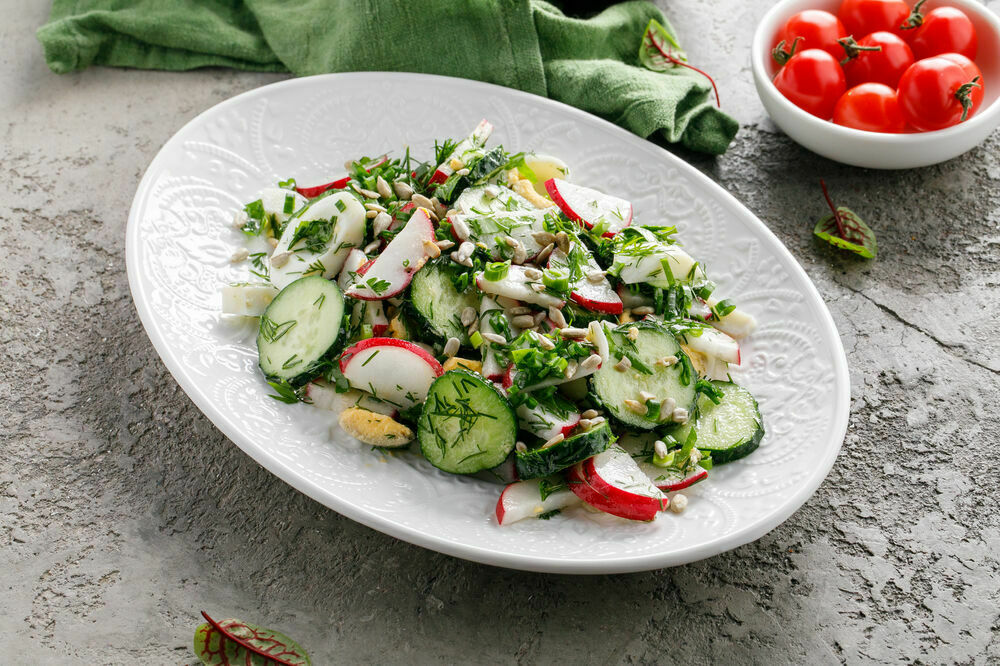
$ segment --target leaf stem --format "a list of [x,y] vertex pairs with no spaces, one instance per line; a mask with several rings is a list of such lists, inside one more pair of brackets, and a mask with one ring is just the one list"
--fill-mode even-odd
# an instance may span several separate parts
[[266,653],[253,645],[236,636],[224,628],[204,611],[200,613],[213,629],[217,631],[227,640],[229,640],[239,645],[253,654],[260,656],[282,666],[297,666],[296,664]]
[[670,53],[666,51],[661,47],[651,29],[649,31],[650,42],[664,58],[674,64],[688,68],[700,74],[709,80],[712,86],[716,98],[717,106],[721,109],[721,103],[716,83],[712,77],[702,70],[677,58]]
[[820,183],[825,199],[833,214],[838,231],[839,236],[844,240],[848,240],[847,237],[843,221],[839,211],[834,204],[829,194],[825,181],[821,178]]

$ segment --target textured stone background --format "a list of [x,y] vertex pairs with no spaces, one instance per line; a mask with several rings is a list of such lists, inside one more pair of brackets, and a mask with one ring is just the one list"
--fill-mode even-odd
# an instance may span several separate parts
[[[177,388],[141,329],[128,292],[123,249],[127,210],[144,169],[160,146],[196,113],[235,94],[281,77],[213,70],[180,74],[99,69],[59,78],[47,71],[32,33],[46,16],[48,2],[3,0],[0,33],[0,420],[0,630],[7,663],[188,663],[198,609],[250,619],[291,633],[310,650],[316,663],[396,661],[566,662],[613,663],[1000,663],[1000,522],[998,518],[1000,330],[1000,135],[948,164],[909,172],[880,173],[839,166],[800,149],[771,125],[753,91],[747,56],[752,29],[768,2],[676,0],[669,9],[695,60],[717,74],[725,105],[744,125],[730,153],[717,161],[690,158],[770,225],[816,281],[840,329],[851,365],[853,403],[849,435],[834,470],[812,499],[783,525],[758,542],[694,565],[643,574],[583,578],[526,574],[468,563],[405,544],[342,518],[284,485],[229,443]],[[879,234],[880,256],[874,263],[852,259],[811,238],[811,225],[825,211],[816,182],[825,177],[839,201],[862,212]]]

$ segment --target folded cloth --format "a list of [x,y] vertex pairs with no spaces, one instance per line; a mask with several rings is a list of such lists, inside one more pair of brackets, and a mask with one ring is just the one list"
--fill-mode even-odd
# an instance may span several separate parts
[[300,76],[341,71],[399,71],[432,73],[486,81],[550,97],[606,118],[645,138],[660,134],[666,141],[716,155],[725,152],[739,125],[710,102],[711,85],[702,77],[682,67],[657,73],[640,66],[637,54],[647,22],[654,18],[671,30],[661,11],[648,2],[621,2],[588,19],[569,18],[559,8],[540,0],[305,0],[295,3],[279,0],[54,0],[50,20],[36,32],[52,71],[64,73],[96,65],[173,70],[218,66],[260,71],[288,71]]

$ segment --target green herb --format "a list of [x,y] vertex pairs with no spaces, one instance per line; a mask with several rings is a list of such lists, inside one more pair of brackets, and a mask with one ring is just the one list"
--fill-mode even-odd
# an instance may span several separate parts
[[294,194],[289,194],[285,196],[283,208],[283,214],[290,214],[294,212],[295,198]]
[[557,515],[561,514],[561,509],[554,509],[547,512],[543,512],[536,517],[541,520],[548,520]]
[[713,314],[720,320],[733,312],[737,307],[727,299],[720,301],[711,307]]
[[696,392],[706,396],[709,399],[715,404],[719,404],[723,396],[723,392],[710,382],[702,379],[699,379],[696,383],[695,388]]
[[263,260],[268,256],[265,252],[257,252],[249,255],[250,260],[253,267],[250,271],[252,274],[266,281],[270,281],[269,272],[269,267]]
[[193,648],[196,655],[204,666],[225,666],[231,664],[246,664],[256,666],[311,666],[311,660],[303,648],[285,634],[235,619],[214,620],[202,610],[202,615],[207,622],[197,627],[193,641]]
[[343,200],[337,200],[334,205],[339,210],[337,211],[344,212],[346,209],[346,205]]
[[486,265],[484,273],[484,276],[486,280],[494,282],[504,279],[508,274],[511,265],[510,261],[504,261],[502,262],[491,262]]
[[365,283],[375,294],[380,295],[388,289],[392,284],[386,280],[381,280],[376,277],[373,277],[368,279]]
[[312,253],[319,253],[324,250],[332,238],[336,217],[326,220],[313,220],[299,223],[288,245],[288,250],[293,250],[299,241],[304,241],[306,250]]
[[271,381],[266,382],[277,392],[277,395],[269,395],[271,398],[287,404],[294,404],[300,401],[297,393],[293,387],[286,381],[282,380],[277,382]]
[[284,189],[295,189],[297,185],[296,181],[293,177],[283,181],[279,181],[277,184],[278,187]]
[[551,495],[556,492],[563,490],[567,490],[569,487],[566,482],[561,480],[554,482],[546,478],[542,478],[539,484],[540,497],[543,502]]
[[262,199],[258,199],[245,205],[243,209],[247,216],[247,220],[241,228],[242,231],[248,235],[253,236],[259,235],[262,231],[266,229],[269,223],[269,218],[264,207]]
[[480,332],[477,329],[470,337],[470,342],[474,348],[479,348],[483,342],[483,338]]
[[554,269],[547,269],[543,271],[542,282],[547,288],[555,292],[562,293],[569,291],[569,275],[565,270]]
[[842,248],[869,259],[874,258],[877,254],[877,241],[874,233],[868,225],[852,211],[845,207],[836,207],[829,194],[825,182],[821,180],[820,184],[827,203],[833,213],[821,219],[814,228],[814,234],[825,241],[837,247]]
[[281,323],[277,323],[272,320],[266,315],[261,315],[259,332],[262,339],[267,342],[272,343],[277,341],[291,330],[297,324],[297,320],[289,320]]

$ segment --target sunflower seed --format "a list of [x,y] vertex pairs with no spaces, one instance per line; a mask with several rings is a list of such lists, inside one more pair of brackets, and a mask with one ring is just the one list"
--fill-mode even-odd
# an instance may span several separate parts
[[546,350],[550,350],[555,349],[555,344],[549,337],[542,335],[538,335],[538,343],[540,347]]
[[380,247],[381,241],[377,239],[367,245],[363,250],[366,255],[374,253]]
[[672,416],[672,420],[678,423],[683,424],[687,422],[689,418],[689,414],[687,409],[683,408],[677,408],[673,410]]
[[490,199],[494,199],[498,197],[500,193],[500,190],[498,186],[492,184],[485,187],[484,192],[485,198]]
[[367,203],[363,206],[369,211],[386,212],[386,208],[376,203]]
[[238,263],[246,260],[249,256],[249,250],[245,248],[241,248],[233,253],[230,259],[231,263]]
[[526,268],[524,271],[524,276],[529,280],[539,280],[543,277],[543,273],[539,270],[534,268]]
[[444,216],[447,211],[447,207],[439,201],[437,197],[432,197],[430,200],[433,206],[433,210],[438,218]]
[[632,326],[628,328],[626,336],[629,340],[635,342],[638,338],[639,330],[636,326]]
[[534,323],[537,327],[546,317],[547,313],[543,312],[539,312],[534,315]]
[[564,328],[568,326],[568,324],[561,310],[551,305],[548,310],[548,315],[557,328]]
[[371,210],[367,210],[365,215],[367,219],[372,219],[378,215],[379,211]]
[[479,319],[477,316],[470,324],[467,328],[467,335],[471,336],[478,330],[479,326]]
[[640,391],[639,396],[640,400],[644,403],[652,401],[656,401],[656,396],[648,392],[644,391]]
[[463,161],[457,158],[452,158],[449,163],[449,165],[452,169],[456,171],[461,169],[466,165]]
[[407,183],[400,181],[393,182],[393,189],[397,197],[402,200],[408,200],[413,196],[414,192],[413,188]]
[[545,246],[555,242],[555,235],[546,231],[539,231],[532,233],[532,238],[541,246]]
[[581,418],[578,423],[578,428],[582,431],[586,431],[590,429],[593,425],[593,423],[590,419],[586,418]]
[[654,453],[656,457],[661,459],[666,457],[668,450],[666,444],[661,440],[656,440],[653,445]]
[[506,310],[505,313],[508,317],[518,316],[519,315],[530,314],[533,310],[531,308],[523,306],[516,306]]
[[622,357],[614,367],[617,371],[624,372],[630,368],[631,368],[631,360],[627,357]]
[[587,278],[590,282],[595,283],[601,283],[605,278],[606,272],[598,270],[596,271],[592,271],[587,273]]
[[451,225],[454,232],[458,237],[464,239],[469,237],[471,233],[469,228],[466,222],[458,217],[450,220]]
[[507,341],[504,337],[498,334],[494,333],[481,333],[482,337],[486,340],[493,343],[501,345],[506,345]]
[[602,359],[600,355],[596,354],[591,354],[582,362],[580,366],[581,370],[587,370],[587,371],[595,369],[602,363]]
[[669,504],[668,507],[670,511],[676,514],[684,512],[688,504],[688,498],[684,495],[679,493],[674,495]]
[[654,313],[654,308],[649,306],[640,306],[632,309],[632,314],[638,316],[642,316],[649,315]]
[[440,250],[445,251],[450,249],[456,245],[453,241],[444,239],[434,242]]
[[455,337],[450,337],[445,344],[443,351],[443,353],[446,357],[450,358],[455,356],[459,350],[460,346],[460,341]]
[[363,196],[370,199],[379,199],[379,193],[359,187],[356,183],[351,183],[351,187],[354,191]]
[[234,215],[232,223],[232,227],[236,229],[242,229],[247,222],[249,218],[247,214],[244,210],[238,210]]
[[431,258],[436,258],[440,256],[441,250],[439,246],[435,243],[429,240],[424,239],[423,243],[423,247],[426,254]]
[[647,414],[648,410],[647,406],[644,404],[632,399],[628,399],[624,400],[625,407],[630,411],[643,416]]
[[279,243],[279,241],[277,238],[269,237],[267,241],[269,245],[272,249],[276,248]]
[[531,315],[526,314],[513,317],[511,320],[511,324],[516,327],[522,329],[532,328],[535,324],[534,319]]
[[393,190],[385,179],[381,175],[377,177],[376,188],[381,197],[385,199],[390,199],[393,194]]
[[392,222],[392,217],[386,212],[379,212],[375,217],[373,223],[373,232],[375,236],[377,236],[387,229]]
[[512,263],[515,265],[520,265],[524,264],[527,260],[527,253],[523,246],[519,243],[514,249],[512,257]]
[[561,334],[563,337],[574,338],[585,338],[587,334],[587,329],[580,328],[574,327],[561,327]]
[[669,355],[656,360],[653,364],[657,366],[668,367],[673,365],[678,362],[678,358],[673,355]]
[[293,253],[288,251],[273,254],[270,259],[270,264],[272,268],[280,268],[286,265]]
[[596,410],[592,409],[588,409],[581,414],[581,418],[592,419],[600,414]]
[[534,291],[538,293],[545,291],[545,285],[541,283],[537,282],[529,283],[529,287]]
[[460,315],[460,320],[463,326],[469,326],[475,319],[477,315],[475,307],[470,306],[466,306],[462,311]]
[[573,360],[569,360],[566,368],[564,372],[564,376],[568,379],[573,378],[577,372],[579,365],[577,361]]
[[541,449],[546,449],[551,447],[563,441],[565,437],[561,432],[548,440],[542,445]]
[[412,195],[411,200],[416,206],[425,208],[431,211],[434,211],[434,206],[431,200],[425,196],[421,194],[416,193]]
[[471,171],[467,168],[461,168],[455,172],[456,175],[461,176],[467,176],[470,172]]
[[515,450],[518,452],[523,452],[527,451],[527,447],[525,443],[521,441],[517,441],[515,445]]
[[477,246],[470,242],[466,241],[460,244],[457,253],[458,251],[459,256],[462,261],[471,257]]
[[672,419],[673,412],[676,407],[676,400],[670,396],[662,400],[660,404],[660,420]]
[[561,231],[555,234],[555,242],[556,244],[562,252],[568,254],[569,250],[569,238],[565,231]]

